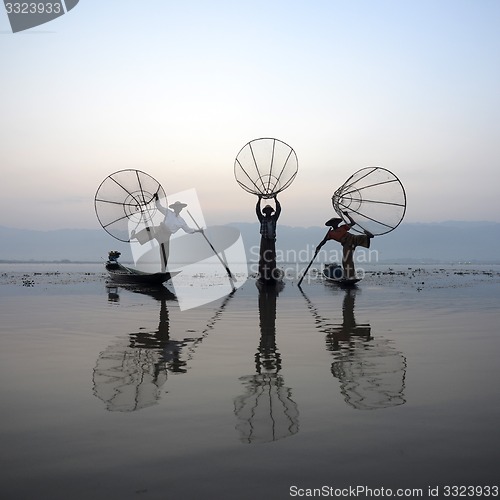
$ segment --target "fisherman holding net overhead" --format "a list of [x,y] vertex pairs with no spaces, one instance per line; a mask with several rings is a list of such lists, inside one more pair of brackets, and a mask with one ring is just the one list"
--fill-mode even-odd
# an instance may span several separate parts
[[259,278],[264,281],[268,281],[277,279],[276,260],[276,250],[275,246],[277,221],[281,213],[281,206],[275,194],[273,198],[276,206],[275,210],[271,205],[267,205],[261,208],[262,196],[259,195],[256,207],[256,212],[260,225],[261,242],[260,243]]
[[[234,172],[235,178],[240,187],[251,194],[258,196],[256,211],[260,226],[261,241],[260,246],[259,275],[258,279],[260,283],[272,284],[281,280],[283,274],[276,266],[276,225],[281,212],[281,206],[276,196],[290,186],[298,173],[298,160],[295,151],[287,144],[277,139],[268,137],[255,139],[245,144],[236,157],[234,165]],[[275,209],[271,205],[261,206],[262,199],[271,199],[275,200]]]
[[153,228],[147,227],[139,232],[131,231],[131,239],[137,239],[141,245],[154,238],[158,240],[162,247],[162,272],[165,272],[168,260],[170,237],[180,229],[183,229],[185,233],[191,234],[199,232],[203,232],[203,229],[194,229],[189,226],[180,214],[183,208],[187,207],[187,204],[177,201],[166,208],[162,206],[157,193],[154,196],[157,210],[165,216],[164,220],[160,225]]
[[356,277],[353,255],[356,247],[361,246],[365,248],[370,248],[371,239],[375,236],[370,232],[364,229],[364,234],[355,235],[349,232],[349,231],[356,223],[346,210],[342,213],[350,222],[339,225],[343,220],[340,218],[331,218],[324,224],[331,227],[323,240],[316,249],[317,254],[320,248],[329,240],[334,240],[339,242],[343,248],[343,256],[342,261],[344,273],[343,276],[344,279],[355,279]]

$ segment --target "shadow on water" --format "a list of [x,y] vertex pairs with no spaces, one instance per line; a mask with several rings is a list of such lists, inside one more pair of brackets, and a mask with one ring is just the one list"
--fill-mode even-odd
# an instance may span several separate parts
[[159,324],[155,331],[130,332],[126,337],[122,337],[99,354],[93,373],[93,393],[106,404],[106,410],[127,412],[139,410],[157,404],[160,398],[162,386],[166,383],[169,373],[176,374],[186,373],[188,362],[192,358],[196,348],[214,327],[234,292],[228,295],[207,323],[206,327],[197,338],[171,339],[168,303],[176,303],[176,296],[165,287],[145,288],[120,285],[108,288],[108,301],[119,302],[119,288],[149,296],[159,303]]
[[251,444],[273,442],[296,434],[299,429],[299,413],[297,405],[292,398],[292,389],[286,386],[283,376],[279,373],[282,366],[282,359],[276,343],[276,310],[277,298],[283,287],[282,283],[274,286],[259,285],[259,301],[260,341],[255,357],[255,374],[244,376],[239,378],[244,387],[245,392],[234,399],[234,412],[238,421],[236,427],[239,433],[241,442]]
[[342,314],[342,322],[336,322],[321,315],[318,310],[301,289],[301,293],[307,301],[308,308],[316,321],[316,328],[325,335],[326,349],[333,354],[334,360],[331,366],[332,375],[340,381],[340,390],[346,403],[353,408],[360,410],[372,410],[402,405],[406,402],[404,395],[407,364],[405,356],[394,348],[391,341],[383,338],[373,336],[370,324],[357,322],[354,315],[356,294],[360,291],[356,288],[348,288],[341,290],[335,287],[330,287],[333,293],[343,293]]

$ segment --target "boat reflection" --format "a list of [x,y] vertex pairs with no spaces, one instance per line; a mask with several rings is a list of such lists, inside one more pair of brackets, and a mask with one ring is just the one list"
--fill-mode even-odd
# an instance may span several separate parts
[[335,289],[335,293],[344,293],[342,308],[342,322],[333,322],[320,314],[314,305],[307,299],[309,308],[316,320],[317,328],[325,335],[326,349],[332,352],[334,360],[331,366],[332,375],[340,381],[340,389],[346,403],[353,408],[360,410],[371,410],[399,406],[406,402],[404,395],[407,363],[404,355],[393,347],[392,341],[379,337],[375,338],[372,334],[370,323],[357,323],[354,313],[356,294],[360,291],[354,288],[342,290]]
[[259,286],[259,302],[260,340],[255,359],[256,373],[238,378],[244,386],[245,393],[234,399],[234,412],[238,420],[236,428],[239,432],[241,443],[266,443],[276,441],[296,434],[300,428],[298,420],[299,414],[297,404],[293,401],[291,388],[287,387],[283,377],[279,372],[282,366],[281,355],[276,344],[276,308],[277,298],[283,286],[279,284],[275,286]]

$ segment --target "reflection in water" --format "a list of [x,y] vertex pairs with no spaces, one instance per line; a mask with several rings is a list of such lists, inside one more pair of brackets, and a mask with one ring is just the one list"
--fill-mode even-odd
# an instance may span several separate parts
[[260,343],[255,358],[256,374],[239,377],[245,389],[245,394],[234,398],[234,411],[238,421],[236,428],[239,432],[241,441],[245,443],[263,443],[270,442],[285,438],[297,433],[299,428],[298,419],[299,412],[296,404],[292,399],[292,392],[290,388],[286,387],[282,375],[278,374],[282,365],[281,356],[276,345],[276,307],[277,297],[283,286],[279,284],[275,286],[259,286]]
[[[185,362],[180,361],[180,352],[184,344],[170,339],[167,301],[175,300],[175,296],[165,288],[142,291],[160,302],[160,312],[158,328],[152,332],[143,332],[131,333],[127,338],[119,338],[116,342],[100,353],[93,372],[94,394],[100,399],[106,403],[106,408],[110,411],[134,411],[156,404],[160,397],[161,387],[166,383],[168,371],[177,372],[185,371]],[[108,288],[108,301],[119,301],[118,287]]]
[[347,404],[357,409],[366,410],[394,407],[405,403],[404,395],[406,371],[406,359],[403,354],[393,348],[389,340],[381,338],[375,338],[371,336],[371,328],[369,324],[358,324],[355,319],[354,312],[356,289],[347,289],[344,296],[342,310],[342,323],[333,323],[319,314],[317,310],[307,297],[302,292],[308,303],[308,307],[316,320],[318,329],[326,334],[326,349],[333,353],[335,360],[332,364],[331,369],[333,376],[339,379],[341,391]]
[[[120,338],[112,345],[100,353],[93,372],[94,394],[105,403],[108,411],[133,411],[148,407],[158,403],[161,393],[161,389],[167,380],[169,373],[179,374],[187,372],[187,361],[191,359],[197,345],[206,337],[220,317],[232,294],[227,297],[209,321],[200,336],[196,338],[186,338],[180,341],[170,338],[170,323],[167,302],[176,300],[176,296],[164,287],[150,289],[121,286],[134,292],[149,295],[160,303],[159,323],[157,329],[151,332],[145,331],[130,333],[126,338]],[[112,302],[119,301],[118,287],[108,288],[108,300]]]

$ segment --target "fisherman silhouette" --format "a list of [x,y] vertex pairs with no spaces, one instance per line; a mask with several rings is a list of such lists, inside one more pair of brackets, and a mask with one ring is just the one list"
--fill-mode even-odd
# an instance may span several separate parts
[[180,214],[183,208],[187,207],[187,204],[177,201],[166,208],[160,203],[157,192],[154,196],[157,210],[165,216],[164,220],[160,225],[153,228],[147,227],[139,232],[131,231],[130,239],[137,239],[141,245],[149,241],[153,238],[157,239],[161,245],[162,267],[162,272],[166,271],[169,254],[170,238],[172,234],[176,233],[179,229],[183,229],[186,233],[191,234],[204,231],[201,229],[194,229],[189,226]]
[[328,240],[334,240],[339,242],[343,248],[343,252],[342,263],[344,272],[343,279],[355,279],[356,277],[354,262],[353,258],[356,247],[361,246],[366,248],[370,248],[371,239],[375,236],[365,229],[364,234],[356,235],[348,232],[356,223],[346,210],[344,214],[350,223],[339,224],[344,221],[340,218],[331,218],[324,224],[331,227],[323,240],[316,249],[317,254],[319,250]]
[[270,282],[277,281],[279,277],[276,265],[276,250],[275,246],[277,221],[281,213],[281,206],[275,194],[274,197],[276,208],[275,210],[270,204],[261,209],[262,196],[259,196],[256,206],[256,212],[260,225],[260,233],[261,235],[259,259],[259,280],[265,282]]

